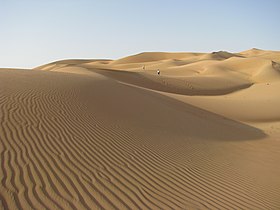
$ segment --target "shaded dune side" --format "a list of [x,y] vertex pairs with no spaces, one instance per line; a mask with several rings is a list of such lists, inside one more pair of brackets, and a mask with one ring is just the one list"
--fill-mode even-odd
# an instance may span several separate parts
[[243,56],[236,54],[231,53],[224,51],[217,51],[219,52],[214,52],[207,54],[206,54],[199,59],[202,60],[223,60],[233,57],[243,57]]
[[273,69],[277,71],[278,72],[280,72],[280,63],[279,63],[272,61],[272,65]]
[[210,77],[204,76],[175,77],[167,76],[159,75],[161,76],[149,74],[133,72],[121,71],[119,70],[117,71],[105,69],[100,70],[94,69],[89,69],[98,73],[125,83],[154,90],[185,95],[221,95],[237,91],[246,88],[251,87],[252,83],[248,81],[240,79],[236,82],[230,78],[215,76]]
[[[14,71],[1,71],[0,96],[1,128],[0,136],[1,172],[0,195],[4,205],[8,209],[161,209],[277,209],[280,205],[277,199],[277,189],[273,182],[261,182],[256,187],[255,180],[250,179],[245,170],[243,175],[237,166],[232,165],[236,157],[230,156],[222,142],[227,141],[257,139],[265,137],[262,132],[249,126],[225,119],[207,112],[174,101],[159,95],[135,88],[126,86],[97,75],[90,78],[78,75],[48,72]],[[243,150],[246,154],[253,155],[254,151]],[[237,148],[239,155],[243,151]],[[250,150],[255,149],[249,145]],[[198,131],[205,128],[204,132]]]

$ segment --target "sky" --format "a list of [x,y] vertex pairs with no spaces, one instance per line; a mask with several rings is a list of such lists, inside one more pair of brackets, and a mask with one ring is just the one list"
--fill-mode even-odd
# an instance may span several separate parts
[[142,52],[152,51],[177,52],[209,52],[223,50],[231,52],[238,52],[253,48],[257,48],[269,50],[280,50],[280,29],[279,25],[280,17],[280,0],[0,0],[0,67],[31,68],[57,60],[73,58],[105,58],[114,59]]

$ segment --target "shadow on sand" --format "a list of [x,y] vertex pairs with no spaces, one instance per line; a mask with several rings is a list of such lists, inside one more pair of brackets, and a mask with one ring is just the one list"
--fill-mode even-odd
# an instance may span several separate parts
[[[165,133],[171,136],[191,137],[192,138],[218,141],[244,141],[261,139],[266,137],[266,134],[261,130],[246,124],[229,119],[222,116],[202,109],[189,104],[184,103],[177,100],[153,91],[148,90],[141,87],[131,86],[135,84],[125,84],[122,79],[120,79],[121,76],[115,77],[118,72],[114,72],[112,77],[109,71],[103,72],[103,70],[91,70],[99,74],[106,76],[107,80],[100,81],[95,83],[97,91],[102,87],[102,93],[111,97],[103,97],[100,102],[100,109],[109,110],[106,114],[110,114],[110,117],[114,117],[116,121],[120,120],[120,121],[128,123],[130,127],[136,127],[141,130],[153,133]],[[106,108],[106,103],[110,107]]]

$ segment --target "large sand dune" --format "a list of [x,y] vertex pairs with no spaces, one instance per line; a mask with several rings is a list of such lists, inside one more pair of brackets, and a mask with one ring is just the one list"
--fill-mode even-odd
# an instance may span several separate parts
[[[280,115],[280,52],[252,49],[239,53],[230,53],[223,51],[211,53],[143,53],[116,60],[67,60],[50,63],[31,70],[0,69],[0,153],[1,157],[0,190],[0,209],[280,209]],[[162,72],[159,76],[155,73],[158,69]]]

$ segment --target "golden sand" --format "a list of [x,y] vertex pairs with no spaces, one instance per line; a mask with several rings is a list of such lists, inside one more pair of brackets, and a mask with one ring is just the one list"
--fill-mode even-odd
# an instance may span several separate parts
[[28,70],[0,69],[0,153],[1,157],[0,190],[0,209],[280,209],[280,83],[280,52],[252,49],[239,53],[218,52],[210,53],[143,53],[116,60],[68,60],[56,62]]

